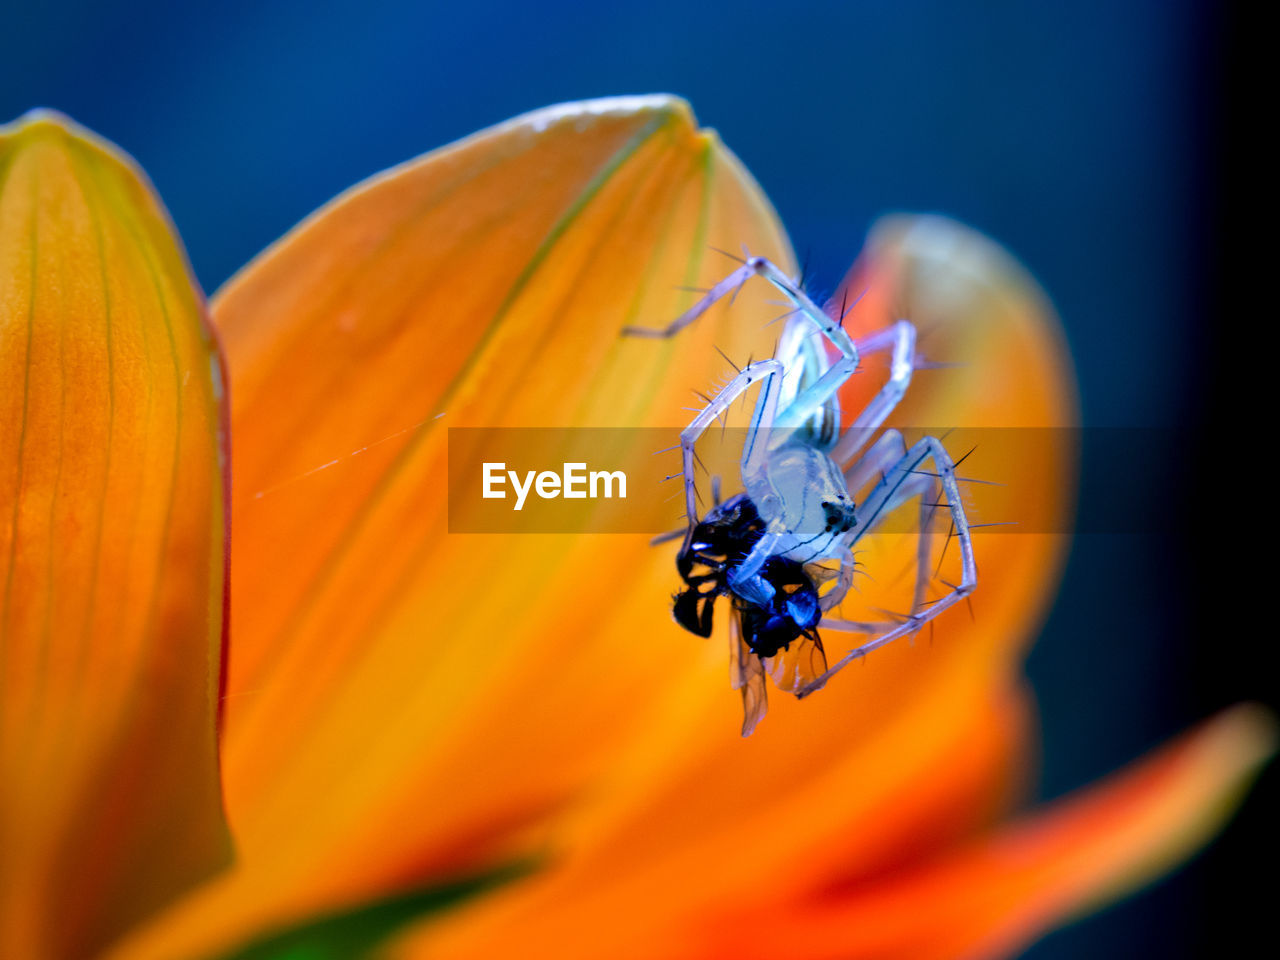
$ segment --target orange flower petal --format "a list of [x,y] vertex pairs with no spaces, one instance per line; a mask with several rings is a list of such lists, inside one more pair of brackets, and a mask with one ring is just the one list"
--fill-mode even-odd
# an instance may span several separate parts
[[200,300],[167,217],[138,171],[113,148],[49,114],[36,114],[0,130],[0,458],[0,780],[4,785],[0,830],[0,956],[84,958],[229,859],[230,848],[221,810],[215,728],[223,616],[225,536],[219,366]]
[[[685,946],[699,943],[690,928],[720,914],[765,914],[835,875],[874,873],[880,864],[914,858],[969,834],[1005,810],[1019,782],[1014,774],[1025,757],[1026,699],[1020,692],[994,696],[956,712],[953,722],[931,732],[924,710],[881,737],[842,730],[849,745],[863,738],[867,746],[773,787],[760,777],[779,767],[768,759],[782,748],[752,750],[756,738],[734,741],[745,748],[737,757],[751,783],[731,796],[727,771],[718,765],[700,783],[679,783],[680,794],[667,803],[670,787],[642,820],[635,813],[604,840],[567,843],[560,859],[519,887],[514,885],[405,937],[390,956],[476,960],[517,952],[530,960],[640,960],[653,957],[679,959]],[[732,721],[732,711],[726,710],[701,722]],[[804,731],[820,737],[820,727]]]
[[882,960],[958,960],[1011,955],[1066,918],[1124,894],[1164,872],[1199,848],[1222,824],[1263,762],[1275,752],[1275,720],[1259,707],[1245,706],[1226,712],[1118,775],[961,849],[948,852],[928,863],[798,905],[721,918],[713,929],[687,934],[687,940],[705,944],[679,956],[837,960],[867,957]]
[[714,135],[698,130],[685,103],[666,96],[569,104],[517,119],[370,180],[311,218],[219,292],[214,310],[234,375],[233,424],[236,448],[233,618],[235,626],[224,750],[228,803],[242,858],[238,873],[158,931],[149,946],[162,955],[389,888],[539,849],[547,818],[590,784],[617,744],[691,674],[701,700],[736,709],[723,672],[723,651],[692,642],[669,621],[670,554],[649,548],[646,537],[464,536],[447,533],[445,477],[447,426],[677,426],[692,394],[728,368],[712,344],[737,357],[772,349],[774,306],[746,296],[675,341],[621,338],[625,323],[665,323],[695,299],[677,285],[711,284],[734,266],[708,247],[750,248],[790,265],[788,245],[762,195]]

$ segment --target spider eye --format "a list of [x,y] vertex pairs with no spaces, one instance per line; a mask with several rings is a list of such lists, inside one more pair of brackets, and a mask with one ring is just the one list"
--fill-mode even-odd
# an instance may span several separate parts
[[826,521],[826,531],[832,531],[844,532],[853,528],[856,524],[853,502],[842,495],[838,501],[823,501],[822,505]]

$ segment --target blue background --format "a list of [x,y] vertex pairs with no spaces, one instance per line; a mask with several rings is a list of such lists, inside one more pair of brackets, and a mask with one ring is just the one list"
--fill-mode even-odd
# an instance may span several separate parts
[[[1064,318],[1077,364],[1087,424],[1175,428],[1120,480],[1140,492],[1141,534],[1080,537],[1056,611],[1028,666],[1041,703],[1045,735],[1041,795],[1051,797],[1096,778],[1246,690],[1198,644],[1209,610],[1192,588],[1197,548],[1172,520],[1191,504],[1193,482],[1181,434],[1204,422],[1205,360],[1215,327],[1207,294],[1217,250],[1220,26],[1212,14],[1186,2],[966,3],[927,2],[814,4],[648,2],[630,5],[482,0],[454,3],[269,1],[252,3],[10,4],[0,19],[0,121],[36,105],[54,106],[123,146],[145,166],[173,214],[202,284],[209,291],[313,208],[366,175],[512,115],[553,102],[609,94],[672,91],[689,98],[703,123],[717,128],[771,196],[802,255],[809,250],[816,288],[832,287],[855,256],[871,220],[887,210],[937,210],[984,229],[1018,254],[1045,285]],[[1051,935],[1029,952],[1032,958],[1200,955],[1215,933],[1243,844],[1238,824],[1221,847],[1182,874],[1113,909]],[[1083,501],[1111,496],[1116,467],[1087,458]]]

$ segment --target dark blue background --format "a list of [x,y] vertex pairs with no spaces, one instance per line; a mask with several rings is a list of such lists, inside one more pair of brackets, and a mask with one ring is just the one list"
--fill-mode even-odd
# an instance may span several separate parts
[[[1160,425],[1192,432],[1205,420],[1206,365],[1217,320],[1208,294],[1219,245],[1220,28],[1213,15],[1187,2],[965,3],[930,2],[821,4],[648,2],[633,5],[469,0],[465,3],[286,1],[244,3],[14,4],[5,0],[0,26],[0,120],[39,104],[59,108],[129,150],[147,169],[174,216],[202,284],[210,290],[300,218],[350,184],[385,167],[522,111],[554,102],[608,94],[671,91],[689,98],[703,123],[717,128],[770,194],[819,287],[832,287],[855,256],[870,221],[887,210],[937,210],[970,222],[1009,245],[1043,282],[1063,316],[1078,366],[1086,421],[1097,425]],[[1209,611],[1193,589],[1198,557],[1177,519],[1194,502],[1187,444],[1172,441],[1146,461],[1126,467],[1148,534],[1080,538],[1054,617],[1030,662],[1045,727],[1042,794],[1050,797],[1106,773],[1244,690],[1197,643]],[[1237,826],[1222,847],[1191,869],[1117,908],[1053,934],[1031,951],[1032,958],[1199,955],[1216,930],[1243,828]],[[1086,461],[1085,501],[1110,496],[1114,467]]]

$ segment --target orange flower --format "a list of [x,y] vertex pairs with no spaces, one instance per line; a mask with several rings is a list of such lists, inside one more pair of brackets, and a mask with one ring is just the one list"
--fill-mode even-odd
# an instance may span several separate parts
[[[705,386],[731,355],[769,350],[771,307],[747,295],[669,342],[620,339],[622,325],[669,320],[689,302],[675,287],[718,280],[711,244],[793,263],[786,238],[751,177],[677,99],[650,97],[572,104],[521,117],[370,180],[321,210],[234,278],[213,300],[213,324],[225,348],[234,472],[225,493],[222,366],[177,240],[139,172],[115,150],[57,117],[36,114],[0,131],[0,566],[2,617],[0,955],[19,958],[281,956],[303,944],[315,955],[473,958],[964,957],[1010,953],[1056,921],[1128,890],[1202,843],[1272,747],[1271,720],[1253,707],[1227,712],[1112,780],[1038,814],[1007,820],[1031,732],[1020,663],[1056,582],[1066,538],[1043,533],[984,538],[972,621],[962,607],[940,617],[934,644],[893,644],[803,703],[777,697],[769,721],[743,741],[722,647],[685,635],[670,621],[671,555],[634,536],[450,535],[445,508],[446,426],[680,426],[689,388]],[[855,322],[872,326],[898,310],[933,331],[929,355],[966,364],[920,377],[901,413],[904,423],[1056,427],[1075,423],[1073,388],[1060,335],[1035,284],[993,243],[945,220],[897,219],[873,231],[855,283],[870,289]],[[997,468],[1059,519],[1071,510],[1071,450],[1055,445]],[[266,941],[254,939],[320,915],[329,921]]]

